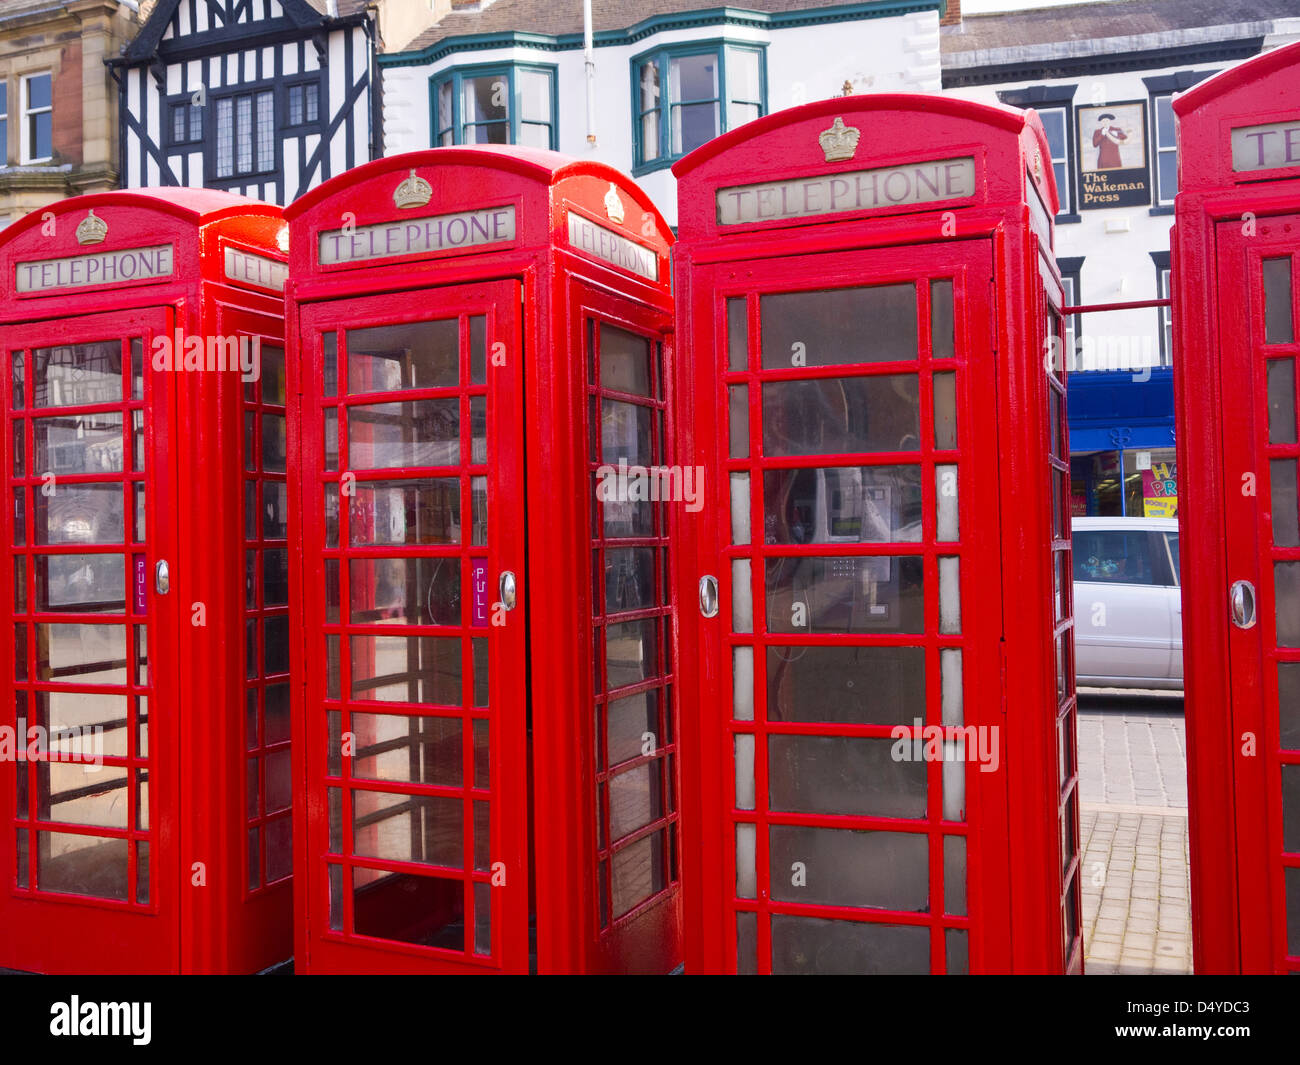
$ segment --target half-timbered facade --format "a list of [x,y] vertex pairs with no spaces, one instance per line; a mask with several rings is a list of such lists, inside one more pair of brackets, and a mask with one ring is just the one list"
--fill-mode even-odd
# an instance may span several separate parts
[[175,185],[214,187],[285,205],[329,177],[383,154],[377,82],[374,73],[378,33],[372,2],[354,0],[159,0],[134,42],[112,65],[120,93],[122,181],[127,187]]

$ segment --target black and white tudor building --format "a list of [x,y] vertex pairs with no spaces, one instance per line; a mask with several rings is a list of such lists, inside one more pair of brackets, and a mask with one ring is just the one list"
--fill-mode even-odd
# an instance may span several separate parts
[[377,32],[368,0],[159,0],[134,41],[120,58],[109,61],[120,93],[122,184],[127,187],[178,185],[224,189],[284,205],[330,177],[383,154],[375,58]]

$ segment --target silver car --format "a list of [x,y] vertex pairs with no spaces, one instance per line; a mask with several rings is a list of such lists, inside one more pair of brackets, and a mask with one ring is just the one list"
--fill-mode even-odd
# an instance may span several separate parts
[[1177,519],[1077,517],[1073,519],[1073,561],[1076,674],[1077,685],[1181,690],[1183,686],[1182,626]]

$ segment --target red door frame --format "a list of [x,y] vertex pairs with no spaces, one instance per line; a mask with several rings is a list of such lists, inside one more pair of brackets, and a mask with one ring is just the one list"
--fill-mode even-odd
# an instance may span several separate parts
[[[1057,687],[1053,634],[1069,645],[1070,634],[1053,612],[1047,375],[1044,371],[1045,310],[1039,248],[1050,249],[1056,198],[1044,135],[1036,115],[944,99],[882,94],[824,101],[759,119],[706,145],[673,168],[679,180],[680,242],[675,249],[679,319],[692,325],[679,334],[679,414],[682,452],[716,462],[725,412],[719,398],[720,305],[715,292],[744,292],[761,270],[755,260],[819,256],[870,248],[921,248],[984,239],[990,248],[993,282],[975,317],[987,325],[987,350],[993,351],[997,434],[978,444],[999,469],[994,556],[1007,577],[995,600],[1004,604],[1000,665],[995,682],[1001,695],[1007,790],[1005,818],[987,827],[983,845],[1004,865],[986,873],[1009,885],[1009,907],[994,906],[983,937],[989,951],[971,951],[972,971],[1061,972],[1081,967],[1077,944],[1066,957],[1061,875],[1078,862],[1063,862],[1056,727]],[[688,971],[728,970],[722,900],[734,895],[718,825],[732,805],[723,736],[705,710],[687,753],[683,776],[683,822],[697,837],[686,842]],[[825,212],[826,195],[784,220],[723,224],[719,194],[763,180],[788,181],[961,156],[972,156],[976,173],[974,195],[947,205],[926,203]],[[699,662],[683,657],[684,682],[695,684],[705,708],[725,677],[721,627],[690,609],[681,616],[683,647],[700,646]],[[720,573],[720,522],[712,516],[687,523],[683,549],[694,564],[681,567],[679,601],[693,604],[701,576]],[[855,149],[836,144],[833,126],[836,118],[863,133]],[[814,264],[800,283],[813,286],[826,273]],[[712,486],[711,507],[724,507],[722,486]],[[915,277],[927,275],[924,254],[917,257]],[[832,167],[822,160],[838,147],[841,153]]]
[[[1247,152],[1234,161],[1233,130],[1293,122],[1300,111],[1300,46],[1293,44],[1263,54],[1203,82],[1174,99],[1180,146],[1180,185],[1172,243],[1173,317],[1176,351],[1174,379],[1182,502],[1179,511],[1182,570],[1195,577],[1182,586],[1194,962],[1198,974],[1286,970],[1281,951],[1280,829],[1277,823],[1277,714],[1263,665],[1275,653],[1259,646],[1271,631],[1272,594],[1260,584],[1270,508],[1259,496],[1270,489],[1260,428],[1259,381],[1242,375],[1259,357],[1250,351],[1260,309],[1259,294],[1248,269],[1261,247],[1296,238],[1293,216],[1300,207],[1300,165],[1261,168]],[[1259,623],[1251,631],[1236,630],[1228,618],[1228,586],[1239,578],[1255,583]],[[1240,401],[1242,379],[1250,382],[1248,403]],[[1242,308],[1252,317],[1248,329],[1241,329]],[[1256,748],[1250,752],[1247,731],[1255,736]]]
[[[914,283],[917,287],[918,336],[929,336],[931,279],[953,278],[957,357],[933,356],[926,341],[916,361],[855,367],[872,371],[921,373],[920,451],[870,454],[871,464],[920,463],[923,471],[956,460],[960,487],[960,540],[938,542],[934,531],[936,482],[924,472],[921,478],[924,533],[915,550],[893,546],[889,553],[923,557],[926,586],[937,587],[937,556],[998,559],[998,524],[975,520],[978,513],[997,513],[998,466],[971,458],[977,441],[997,438],[995,375],[992,352],[984,342],[992,329],[987,294],[992,278],[992,245],[987,239],[941,245],[867,250],[765,260],[741,271],[726,264],[699,270],[695,320],[713,323],[712,344],[697,354],[696,394],[714,394],[714,408],[697,421],[697,460],[707,469],[751,468],[752,460],[730,460],[722,427],[727,424],[727,394],[708,382],[727,365],[726,300],[754,293],[804,291],[845,286]],[[841,827],[916,832],[926,834],[931,897],[942,899],[943,840],[949,835],[966,840],[1006,818],[1006,773],[966,771],[966,818],[951,822],[942,816],[943,763],[927,762],[928,810],[922,822],[856,817],[841,820],[792,813],[765,817],[767,770],[763,758],[755,758],[755,785],[759,825],[825,823]],[[966,726],[1002,727],[1000,638],[976,642],[971,636],[988,630],[967,626],[964,636],[938,636],[937,593],[927,596],[924,633],[873,637],[869,646],[920,646],[926,650],[926,707],[939,708],[940,647],[961,647]],[[976,968],[997,969],[1009,966],[1009,856],[995,846],[966,849],[969,887],[965,915],[882,913],[895,923],[982,932],[969,947]],[[700,696],[702,711],[724,721],[730,700],[728,647],[745,639],[727,636],[732,599],[730,557],[811,557],[836,553],[835,544],[809,551],[785,547],[721,548],[718,578],[720,588],[718,617],[700,626],[712,630],[708,642],[721,648]],[[930,372],[958,372],[957,422],[962,439],[954,455],[938,454],[927,430],[934,413]],[[1000,619],[1002,587],[999,564],[968,564],[962,570],[962,600]],[[889,724],[848,727],[765,724],[766,694],[755,684],[755,728],[759,735],[844,735],[890,738]],[[703,824],[702,854],[712,856],[711,886],[737,883],[728,820],[713,818]],[[708,746],[699,752],[727,795],[733,788],[731,738],[736,728],[705,728]],[[729,544],[729,509],[715,476],[700,536],[715,544]],[[785,902],[771,911],[852,920],[880,912]],[[756,636],[755,671],[760,672],[758,649],[770,642],[808,646],[845,646],[844,636]],[[818,371],[749,372],[746,381],[840,377],[847,368],[835,366]],[[758,910],[768,909],[768,849],[762,831],[757,834]],[[761,409],[756,388],[749,389],[749,455],[761,455]],[[763,528],[762,489],[751,471],[751,530]],[[705,924],[719,931],[732,926],[734,904],[705,916]],[[930,964],[939,972],[945,964],[944,932],[931,935]],[[735,951],[724,946],[720,961],[705,965],[735,972]],[[748,321],[751,348],[760,348],[756,299]],[[758,922],[758,957],[769,956],[766,922]],[[762,469],[803,468],[810,459],[783,459]],[[817,454],[818,465],[835,465],[851,461],[843,455]],[[760,566],[754,565],[756,584],[764,586]],[[924,724],[939,724],[939,718],[928,711]]]
[[[306,891],[304,917],[297,930],[302,968],[361,972],[426,971],[431,961],[447,972],[528,971],[527,743],[526,738],[526,580],[521,359],[512,359],[500,366],[488,362],[488,384],[470,391],[487,396],[489,532],[487,548],[477,549],[462,535],[453,555],[462,561],[462,589],[473,580],[472,559],[487,559],[489,590],[504,570],[514,571],[522,595],[504,624],[473,628],[474,596],[462,593],[462,671],[473,691],[472,637],[479,633],[489,640],[491,713],[475,711],[472,719],[489,723],[492,785],[491,865],[474,856],[473,869],[462,874],[467,902],[475,886],[503,876],[504,882],[492,888],[492,959],[475,957],[467,929],[463,962],[426,948],[351,934],[351,891],[343,890],[343,933],[331,933],[314,915],[330,915],[329,878],[321,873],[326,854],[351,854],[348,842],[340,853],[330,847],[325,778],[347,780],[327,772],[324,670],[304,669],[303,695],[295,715],[305,740],[306,789],[297,807],[306,812],[305,824],[295,829],[307,846],[299,875]],[[303,306],[294,331],[302,358],[292,417],[298,429],[296,459],[304,481],[327,491],[343,482],[339,471],[329,472],[323,456],[320,379],[324,368],[320,334],[374,325],[485,315],[487,352],[500,342],[511,352],[519,349],[519,283],[499,281],[419,290],[419,300],[403,305],[398,293]],[[304,663],[325,661],[325,533],[323,509],[299,504],[301,538],[295,550],[299,560]],[[474,785],[453,789],[463,796],[463,842],[474,840],[473,795],[488,796],[475,774],[470,727],[464,728],[464,778]],[[354,550],[343,544],[344,508],[340,506],[339,559],[385,555],[382,548]],[[412,476],[405,467],[361,472],[354,484]],[[422,866],[363,858],[360,867],[424,873]],[[424,391],[365,394],[365,403],[405,400]],[[461,486],[462,530],[471,507],[468,474]],[[461,400],[461,445],[469,444],[468,398]],[[386,703],[364,703],[358,711],[402,712]],[[468,368],[468,326],[463,326],[461,360]],[[403,784],[363,786],[363,790],[406,790]],[[347,595],[347,576],[339,565],[340,596]],[[362,626],[367,633],[383,635],[385,630]],[[410,556],[410,545],[390,549]],[[346,861],[330,865],[346,871],[352,866]],[[351,823],[349,800],[343,827]],[[344,684],[350,674],[344,654]]]
[[[177,756],[180,725],[175,710],[179,688],[176,597],[162,597],[149,589],[143,614],[136,613],[138,591],[126,594],[130,607],[121,618],[128,648],[135,648],[139,621],[146,623],[149,683],[141,685],[131,666],[138,649],[127,651],[127,685],[101,689],[108,693],[129,692],[126,758],[105,759],[105,765],[127,767],[127,813],[123,830],[64,826],[60,831],[135,840],[128,848],[126,898],[120,902],[80,895],[40,892],[37,849],[28,849],[28,891],[16,888],[12,866],[6,869],[0,900],[0,925],[7,929],[4,964],[53,972],[83,972],[101,969],[147,973],[177,970],[181,952],[181,889],[177,878],[182,817]],[[132,408],[145,411],[144,477],[133,481],[132,463],[124,462],[118,484],[144,483],[146,543],[135,548],[127,538],[123,555],[135,559],[126,576],[140,569],[150,578],[159,559],[175,557],[177,542],[175,515],[174,394],[166,377],[144,367],[143,403],[137,408],[130,399],[131,362],[125,338],[140,336],[147,352],[154,337],[168,335],[176,318],[172,308],[152,307],[0,327],[5,351],[123,338],[123,371],[123,433],[129,432]],[[34,565],[25,575],[28,619],[36,624],[67,623],[65,613],[38,613]],[[0,762],[1,813],[7,826],[14,822],[14,762]],[[146,770],[149,786],[148,829],[143,829],[133,779],[140,769]],[[34,472],[28,477],[27,552],[36,544],[30,496],[41,490],[42,478]],[[38,648],[29,636],[24,672],[35,684],[29,691],[48,690],[34,664]],[[149,699],[147,755],[140,750],[137,697]],[[40,413],[73,415],[100,407],[39,407]],[[7,603],[14,603],[13,566],[5,566],[3,582]],[[4,470],[12,474],[14,458],[10,434],[4,433]],[[52,490],[88,481],[85,475],[55,478]],[[77,554],[77,545],[46,548],[41,554]],[[29,811],[39,790],[28,765]],[[27,427],[25,452],[35,460],[33,431]],[[12,378],[6,373],[5,397],[13,410]],[[149,884],[139,885],[137,876],[147,861]],[[31,384],[22,411],[33,414]],[[29,359],[24,380],[34,380],[34,367]],[[29,702],[28,726],[39,717]],[[149,848],[137,858],[136,849],[143,843]],[[133,530],[133,519],[122,528]]]

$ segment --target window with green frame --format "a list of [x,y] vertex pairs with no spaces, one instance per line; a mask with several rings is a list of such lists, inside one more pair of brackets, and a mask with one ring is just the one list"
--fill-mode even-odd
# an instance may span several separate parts
[[481,66],[457,68],[441,74],[432,79],[433,145],[513,144],[552,149],[557,146],[556,135],[555,69],[551,67],[510,64],[502,66]]
[[762,47],[747,47],[717,42],[707,45],[694,44],[665,48],[636,57],[632,62],[633,91],[636,144],[635,168],[645,170],[663,167],[724,132],[737,127],[766,113],[764,55]]

